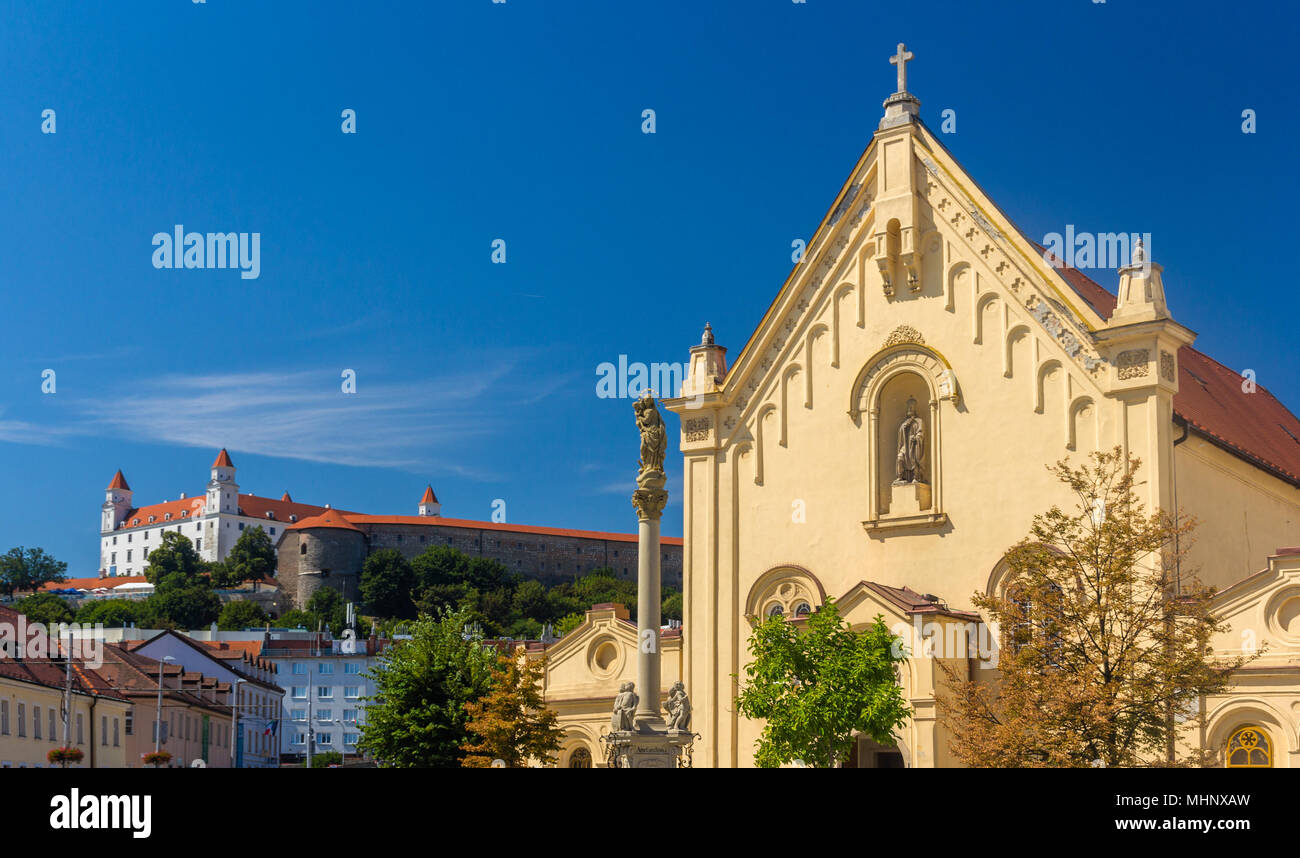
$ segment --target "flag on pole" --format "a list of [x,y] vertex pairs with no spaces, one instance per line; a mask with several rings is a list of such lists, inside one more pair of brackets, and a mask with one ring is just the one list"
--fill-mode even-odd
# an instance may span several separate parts
[[269,720],[264,730],[264,736],[272,736],[276,734],[278,724],[278,720]]

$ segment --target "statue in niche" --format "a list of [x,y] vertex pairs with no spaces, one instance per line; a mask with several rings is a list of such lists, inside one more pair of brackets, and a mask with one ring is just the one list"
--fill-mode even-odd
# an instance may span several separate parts
[[921,464],[925,450],[924,423],[916,413],[916,400],[910,397],[907,404],[907,415],[900,425],[898,431],[897,476],[895,484],[905,484],[925,482]]

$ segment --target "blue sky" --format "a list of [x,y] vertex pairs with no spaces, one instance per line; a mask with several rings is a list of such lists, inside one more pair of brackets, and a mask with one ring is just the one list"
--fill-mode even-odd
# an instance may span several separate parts
[[[596,367],[604,361],[685,361],[706,320],[735,357],[789,271],[792,240],[810,237],[872,133],[895,81],[888,59],[900,39],[915,53],[908,79],[931,129],[951,107],[958,125],[943,143],[1031,237],[1062,230],[1151,232],[1174,316],[1200,334],[1197,346],[1234,369],[1248,369],[1295,411],[1299,402],[1289,204],[1295,195],[1297,13],[1272,2],[933,2],[925,4],[763,0],[605,3],[540,0],[354,3],[208,1],[93,3],[7,2],[0,57],[0,249],[4,262],[0,357],[0,546],[41,545],[70,563],[70,574],[94,574],[102,489],[120,466],[143,504],[201,491],[216,448],[231,449],[242,490],[376,513],[413,513],[424,484],[432,481],[447,516],[487,519],[498,497],[515,523],[630,531],[637,444],[630,402],[595,397]],[[248,281],[232,270],[155,270],[151,237],[180,223],[188,230],[261,233],[261,277]],[[664,533],[680,536],[680,473],[674,473]],[[340,392],[340,372],[357,371],[357,395]],[[1241,112],[1257,111],[1258,134],[1241,133]],[[340,133],[343,109],[356,110],[357,134]],[[41,393],[41,371],[57,370],[57,393]],[[641,133],[643,109],[657,111],[657,134]],[[490,262],[495,238],[507,241],[507,264]],[[41,112],[56,110],[56,134],[41,134]],[[1113,291],[1113,270],[1093,275]]]

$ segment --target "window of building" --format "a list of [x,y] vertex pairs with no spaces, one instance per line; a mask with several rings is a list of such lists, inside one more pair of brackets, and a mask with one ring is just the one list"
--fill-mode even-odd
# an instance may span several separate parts
[[305,687],[295,686],[292,689],[292,697],[295,699],[306,699],[307,695],[307,691]]
[[334,673],[334,664],[322,662],[318,666],[318,671],[320,674],[331,675]]
[[134,721],[133,712],[128,711],[125,716],[125,722],[124,729],[125,735],[129,736],[133,735],[133,731]]
[[241,522],[240,522],[238,526],[238,530],[243,531],[245,528],[245,523]]
[[49,707],[47,711],[48,721],[48,741],[56,741],[56,730],[55,711],[53,707]]
[[317,744],[322,745],[332,745],[332,734],[327,732],[317,734]]
[[306,709],[293,709],[291,712],[291,720],[298,721],[302,721],[306,720]]
[[274,527],[270,527],[272,528],[269,528],[269,535],[271,536],[275,536],[276,530]]
[[318,693],[317,698],[321,700],[333,700],[333,687],[329,686],[320,686],[318,689]]
[[343,721],[348,722],[356,722],[357,718],[357,709],[343,709]]
[[359,697],[359,686],[345,686],[344,691],[344,696],[347,698],[354,699]]
[[17,733],[18,737],[26,737],[26,705],[20,701],[17,705]]
[[344,664],[344,674],[360,674],[361,665],[359,662],[349,662]]
[[307,666],[305,663],[295,662],[292,666],[292,673],[295,675],[303,675],[307,674]]
[[164,517],[164,521],[170,521],[172,517],[172,515],[169,511],[169,513],[165,513]]
[[116,564],[116,553],[112,551],[111,556],[111,564]]
[[149,541],[151,531],[147,530],[143,532],[143,539],[147,541],[148,539]]
[[201,551],[202,547],[202,537],[196,539],[195,545],[196,551]]
[[1227,744],[1225,756],[1225,763],[1227,768],[1272,768],[1272,747],[1269,735],[1257,726],[1249,725],[1240,728],[1231,735]]
[[84,714],[78,713],[76,717],[76,744],[84,744]]
[[580,768],[592,768],[592,758],[589,750],[585,747],[580,747],[573,752],[570,758],[568,767],[577,769]]
[[108,746],[108,717],[105,715],[101,715],[101,746]]
[[300,555],[305,555],[307,552],[307,547],[305,541],[300,543]]
[[33,738],[38,740],[42,739],[41,706],[33,706]]
[[116,717],[113,720],[113,747],[120,747],[120,719]]
[[355,746],[359,740],[359,733],[343,733],[344,744],[350,746]]
[[126,559],[127,563],[130,563],[132,559],[132,550],[127,550],[126,555]]
[[147,560],[149,556],[150,550],[150,549],[145,548],[147,549],[143,549],[143,559]]
[[327,708],[317,710],[316,715],[316,720],[324,722],[332,721],[332,710]]

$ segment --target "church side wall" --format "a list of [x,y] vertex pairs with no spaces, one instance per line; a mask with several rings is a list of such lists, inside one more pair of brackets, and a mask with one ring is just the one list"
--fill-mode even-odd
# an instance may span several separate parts
[[1280,548],[1300,544],[1300,488],[1287,484],[1194,434],[1176,448],[1178,506],[1199,521],[1186,565],[1196,571],[1203,582],[1221,589],[1257,572],[1266,565],[1266,558]]

